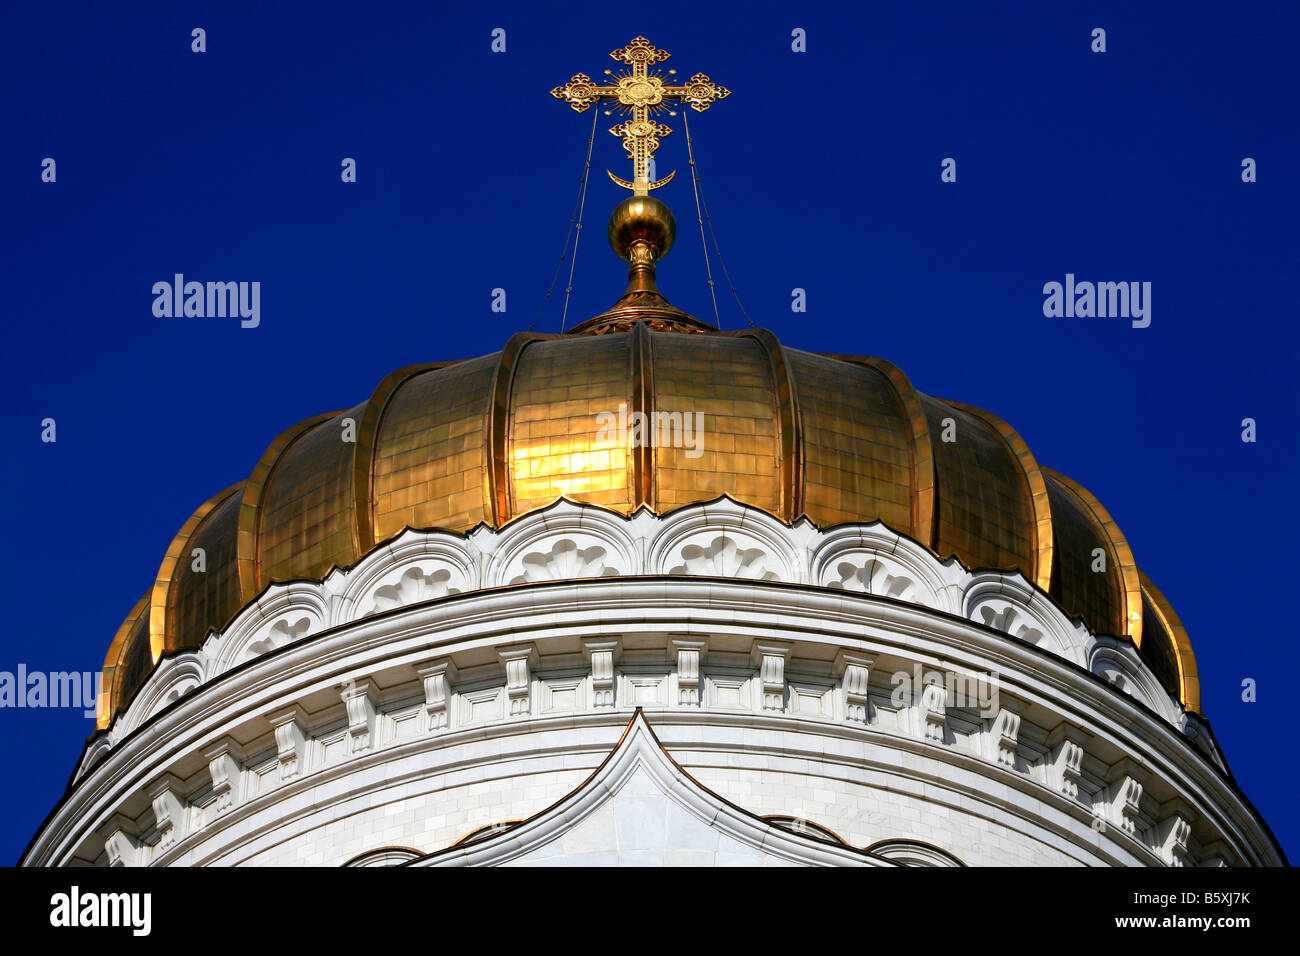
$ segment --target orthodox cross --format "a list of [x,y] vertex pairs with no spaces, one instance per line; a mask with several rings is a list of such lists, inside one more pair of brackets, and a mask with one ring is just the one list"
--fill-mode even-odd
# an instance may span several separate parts
[[[671,132],[671,128],[652,118],[666,109],[671,117],[677,114],[666,105],[672,103],[689,106],[698,112],[704,112],[715,102],[728,96],[730,91],[716,84],[705,74],[697,73],[681,86],[666,85],[664,75],[650,72],[649,68],[670,58],[669,52],[654,47],[645,37],[637,36],[625,47],[610,53],[611,57],[627,65],[631,70],[604,71],[614,85],[599,86],[587,74],[577,73],[565,85],[552,90],[551,95],[568,103],[573,110],[580,113],[601,101],[615,101],[605,115],[611,115],[614,110],[631,118],[612,126],[610,132],[623,138],[623,145],[633,163],[634,181],[623,180],[607,170],[611,179],[637,196],[643,196],[669,182],[676,172],[653,182],[649,178],[650,158],[659,146],[659,138]],[[668,77],[676,76],[676,70],[668,70]]]

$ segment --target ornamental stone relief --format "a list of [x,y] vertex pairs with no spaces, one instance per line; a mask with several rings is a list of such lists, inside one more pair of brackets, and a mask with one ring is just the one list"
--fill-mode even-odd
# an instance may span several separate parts
[[707,546],[691,544],[682,547],[679,553],[683,563],[672,568],[669,573],[675,575],[695,575],[739,578],[753,580],[776,581],[780,576],[767,568],[768,558],[765,552],[758,548],[741,548],[731,536],[723,535],[714,538]]
[[523,573],[512,578],[509,583],[513,585],[546,581],[596,577],[618,576],[618,570],[608,565],[606,549],[600,546],[581,548],[573,539],[567,537],[558,539],[547,551],[530,551],[522,559]]
[[366,615],[376,614],[396,608],[457,593],[458,589],[450,585],[451,572],[445,568],[429,569],[417,566],[405,570],[395,583],[379,587],[373,592]]
[[[724,498],[679,509],[663,518],[643,509],[628,517],[563,499],[500,530],[482,527],[468,536],[409,530],[366,556],[354,568],[334,570],[324,581],[276,585],[242,611],[222,634],[211,635],[197,655],[202,677],[166,687],[171,696],[161,694],[166,668],[154,673],[118,727],[134,727],[166,705],[240,663],[268,653],[325,628],[344,626],[372,615],[497,586],[634,575],[708,576],[758,582],[810,582],[835,591],[892,599],[966,617],[1086,667],[1100,639],[1070,620],[1018,574],[995,571],[968,571],[953,559],[941,562],[923,548],[877,522],[820,531],[805,521],[788,527],[762,511]],[[1136,655],[1110,655],[1108,669],[1121,678],[1120,687],[1174,720],[1178,714]]]

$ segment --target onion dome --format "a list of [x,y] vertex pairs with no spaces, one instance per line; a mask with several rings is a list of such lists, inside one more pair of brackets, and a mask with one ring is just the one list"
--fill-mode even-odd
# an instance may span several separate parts
[[[1101,503],[1080,484],[1041,464],[1013,428],[990,411],[920,393],[900,369],[881,358],[810,352],[786,346],[764,328],[725,332],[670,306],[655,285],[656,262],[671,246],[675,227],[666,206],[645,195],[621,203],[610,222],[610,242],[629,265],[629,287],[614,307],[562,334],[516,333],[500,351],[475,358],[415,365],[392,372],[361,404],[296,423],[274,440],[245,480],[211,497],[180,527],[152,584],[123,624],[104,661],[109,700],[100,725],[124,707],[163,654],[198,646],[274,582],[323,579],[334,567],[348,567],[409,528],[466,533],[481,524],[496,528],[565,497],[627,515],[643,507],[659,514],[726,495],[790,523],[805,517],[819,527],[879,521],[944,558],[954,556],[970,569],[1015,570],[1093,632],[1131,639],[1170,695],[1192,712],[1200,709],[1195,659],[1177,615],[1136,565],[1129,543]],[[642,447],[601,434],[600,415],[680,416],[700,412],[707,424],[699,447]],[[202,547],[207,569],[191,571],[189,556]],[[350,419],[356,441],[342,440]]]

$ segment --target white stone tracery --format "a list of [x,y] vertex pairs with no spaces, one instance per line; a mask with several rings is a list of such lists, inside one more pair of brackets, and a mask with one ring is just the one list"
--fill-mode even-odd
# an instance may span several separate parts
[[[1198,721],[1178,710],[1126,642],[1090,635],[1017,574],[968,571],[875,524],[820,532],[805,522],[787,527],[764,513],[724,499],[659,518],[644,511],[630,518],[565,501],[495,532],[482,528],[467,537],[411,531],[322,583],[274,586],[199,650],[167,657],[108,733],[91,741],[79,773],[122,782],[118,829],[96,825],[68,850],[84,862],[161,863],[241,858],[241,833],[256,815],[310,814],[322,786],[343,795],[404,774],[395,763],[408,754],[423,770],[464,759],[476,775],[499,770],[518,737],[518,760],[553,760],[553,767],[591,766],[584,721],[609,728],[638,704],[675,715],[687,746],[736,747],[720,764],[764,773],[779,766],[833,768],[846,759],[888,776],[895,762],[872,763],[872,754],[909,753],[931,766],[927,779],[958,780],[977,760],[1039,825],[1057,828],[1048,843],[1082,861],[1173,865],[1240,858],[1242,833],[1207,838],[1198,757],[1177,756],[1179,734],[1213,750]],[[975,714],[931,684],[904,714],[891,704],[891,676],[915,667],[941,676],[997,671],[1005,694],[991,713]],[[721,538],[733,543],[731,572],[746,567],[734,554],[755,549],[780,579],[720,574],[667,576],[689,548],[710,548]],[[511,587],[532,555],[572,559],[595,548],[615,575]],[[790,797],[762,811],[834,825],[834,806],[856,806],[847,796],[824,805]],[[175,751],[136,785],[126,781],[151,749],[175,737]],[[1170,743],[1114,764],[1114,753],[1137,751],[1160,733],[1145,713],[1159,714]],[[1082,671],[1124,676],[1123,695]],[[984,850],[950,846],[971,863],[989,862]],[[889,838],[896,819],[861,831]],[[483,824],[511,817],[509,806],[495,806]],[[1055,704],[1068,696],[1075,710],[1068,718]],[[449,756],[429,763],[428,752],[445,746]],[[1103,843],[1087,821],[1106,821]],[[229,699],[242,701],[233,717],[221,709]],[[870,591],[845,586],[861,568],[860,580]],[[589,559],[567,568],[593,571]]]

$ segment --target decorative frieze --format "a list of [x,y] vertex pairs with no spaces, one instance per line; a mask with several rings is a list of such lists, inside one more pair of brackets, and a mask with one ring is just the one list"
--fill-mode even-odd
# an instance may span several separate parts
[[450,704],[457,675],[457,668],[450,658],[443,658],[415,669],[422,682],[425,700],[422,709],[425,716],[425,727],[427,733],[448,729],[450,725]]
[[[179,695],[189,694],[247,659],[333,629],[367,620],[374,612],[414,606],[446,594],[485,592],[513,583],[606,577],[705,575],[728,578],[805,583],[847,595],[880,593],[911,605],[965,617],[1029,641],[1057,657],[1086,666],[1090,649],[1100,640],[1040,596],[1016,574],[993,571],[969,572],[957,562],[940,562],[924,548],[876,523],[840,526],[823,532],[802,521],[788,527],[764,511],[724,499],[677,509],[664,517],[642,512],[628,518],[591,505],[562,500],[497,530],[485,528],[468,537],[441,532],[408,530],[349,569],[335,569],[325,581],[274,584],[220,633],[211,635],[183,671],[164,662],[114,728],[113,744]],[[1130,691],[1169,722],[1186,720],[1146,671]],[[684,690],[702,701],[704,691],[688,675]],[[1213,759],[1213,740],[1204,734],[1197,737]],[[524,694],[511,694],[510,707],[521,708]],[[1131,655],[1130,670],[1146,668],[1138,656]],[[613,684],[602,687],[596,696],[604,702]],[[853,723],[861,722],[858,701],[853,707]],[[846,597],[846,607],[856,606],[858,597]]]

